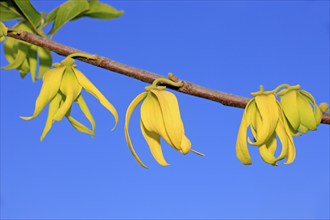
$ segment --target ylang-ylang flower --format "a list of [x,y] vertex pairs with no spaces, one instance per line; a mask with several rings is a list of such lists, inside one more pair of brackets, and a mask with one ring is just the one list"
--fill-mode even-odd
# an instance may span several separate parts
[[[262,158],[265,162],[273,165],[277,165],[277,161],[287,158],[285,164],[289,164],[293,162],[296,154],[294,143],[291,135],[290,130],[280,105],[275,96],[276,90],[270,91],[265,91],[261,85],[260,91],[251,94],[255,97],[250,100],[245,109],[237,137],[236,148],[236,153],[238,158],[242,163],[247,165],[252,163],[248,148],[247,142],[253,146],[257,146],[260,154]],[[277,145],[278,147],[278,140],[281,142],[282,148],[279,155],[275,156]],[[248,137],[247,133],[249,126],[253,137],[252,140]]]
[[318,106],[315,101],[314,97],[308,92],[300,89],[300,85],[292,86],[288,85],[285,89],[281,90],[278,94],[280,98],[280,102],[286,118],[289,123],[292,134],[297,135],[308,132],[310,130],[316,130],[322,119],[322,114],[328,110],[329,105],[326,103],[322,103]]
[[[48,116],[46,122],[46,124],[42,133],[40,140],[43,140],[45,136],[51,128],[54,121],[59,121],[66,117],[74,128],[81,132],[89,134],[93,136],[95,135],[95,122],[92,115],[81,94],[82,89],[84,89],[98,99],[103,106],[111,112],[115,119],[115,126],[117,125],[118,119],[118,114],[116,110],[110,102],[106,98],[88,79],[84,74],[77,69],[73,59],[71,57],[76,56],[80,56],[93,59],[93,57],[83,54],[72,54],[65,59],[60,63],[54,63],[54,68],[47,71],[43,77],[43,83],[38,97],[35,104],[35,109],[33,115],[29,117],[20,117],[25,120],[31,120],[38,116],[48,103],[49,105]],[[91,124],[91,129],[90,129],[75,119],[71,115],[71,106],[75,101]]]
[[128,131],[129,123],[131,115],[136,106],[143,101],[140,111],[140,127],[143,135],[155,160],[162,166],[169,166],[168,162],[165,160],[160,143],[160,136],[171,146],[176,150],[183,154],[186,154],[192,151],[200,155],[204,155],[191,149],[191,143],[185,134],[184,127],[181,117],[178,102],[176,96],[172,93],[165,90],[166,86],[157,86],[157,83],[162,82],[178,87],[183,85],[180,83],[176,83],[164,78],[159,78],[150,86],[146,86],[146,91],[140,94],[132,101],[127,110],[125,122],[125,136],[129,147],[134,157],[140,165],[146,168],[147,167],[141,160],[134,149]]

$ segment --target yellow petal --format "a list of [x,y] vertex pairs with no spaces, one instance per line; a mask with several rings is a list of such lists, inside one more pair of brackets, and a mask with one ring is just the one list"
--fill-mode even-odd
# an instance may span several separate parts
[[287,119],[292,127],[294,131],[298,131],[297,130],[300,124],[300,119],[298,110],[297,99],[297,91],[295,90],[291,91],[290,91],[280,97],[280,102],[284,113]]
[[300,118],[301,124],[309,130],[315,130],[317,126],[316,125],[316,121],[315,121],[313,109],[310,103],[306,97],[306,96],[303,95],[299,93],[297,95],[298,110]]
[[309,130],[309,129],[302,124],[301,123],[298,129],[300,133],[301,132],[303,134],[307,133]]
[[112,130],[114,130],[117,125],[118,121],[118,114],[115,108],[114,107],[106,98],[88,79],[84,74],[77,69],[75,68],[73,68],[75,74],[79,83],[87,92],[91,93],[94,97],[98,99],[103,106],[111,112],[114,117],[115,121],[115,125]]
[[262,145],[258,147],[259,151],[260,154],[264,162],[268,163],[272,165],[277,166],[276,162],[277,160],[271,152],[264,143],[263,145]]
[[[270,152],[270,153],[274,155],[276,151],[277,146],[276,133],[274,132],[272,136],[269,139],[266,144],[266,146]],[[277,158],[276,158],[277,160],[279,159]]]
[[154,158],[159,164],[163,166],[167,166],[169,165],[165,159],[163,155],[162,149],[160,143],[160,135],[154,132],[149,132],[144,126],[142,122],[143,121],[140,121],[140,125],[142,133],[145,139]]
[[66,115],[68,111],[71,107],[73,102],[80,94],[82,88],[78,82],[73,71],[71,67],[66,67],[66,68],[63,75],[62,81],[60,86],[60,90],[65,97],[65,101],[64,102],[58,110],[54,117],[54,120],[59,121]]
[[314,106],[314,116],[317,127],[321,122],[323,113],[322,112],[319,106],[315,105],[317,106]]
[[[250,126],[251,131],[253,136],[253,140],[256,141],[257,133],[258,128],[260,128],[262,124],[262,120],[259,111],[255,102],[255,100],[254,100],[250,103],[249,107],[246,112],[246,118],[247,122]],[[250,139],[250,137],[248,137],[248,143],[253,145],[253,143]]]
[[240,126],[237,137],[236,144],[236,155],[237,157],[243,164],[248,165],[252,164],[252,161],[249,153],[246,139],[247,137],[247,129],[249,125],[248,122],[247,117],[247,113],[249,110],[250,106],[255,104],[254,101],[254,99],[251,99],[247,105],[244,111]]
[[295,158],[296,154],[296,151],[293,138],[291,135],[290,129],[288,124],[287,124],[285,119],[284,116],[282,117],[280,117],[279,124],[280,122],[283,126],[286,132],[288,141],[288,146],[286,158],[288,160],[284,163],[286,164],[289,164],[293,162]]
[[294,160],[296,155],[296,151],[293,140],[291,137],[289,140],[288,151],[288,153],[286,157],[287,158],[287,162],[286,160],[285,164],[291,164]]
[[319,107],[322,112],[323,113],[327,112],[329,109],[329,104],[325,102],[321,103],[320,103]]
[[176,150],[180,150],[180,148],[175,148],[174,144],[171,141],[166,131],[160,105],[155,95],[149,91],[144,101],[141,106],[140,117],[141,115],[141,120],[146,129],[150,132],[154,132],[158,134],[171,146]]
[[71,116],[67,114],[66,117],[69,121],[72,126],[77,130],[80,132],[88,134],[92,136],[95,136],[95,134],[93,130],[91,130],[87,127],[75,119]]
[[286,157],[287,157],[289,145],[289,138],[288,134],[285,129],[282,119],[280,119],[278,124],[276,128],[276,133],[278,136],[281,143],[281,147],[282,147],[280,155],[277,158],[277,160],[280,160]]
[[96,126],[95,123],[94,119],[89,109],[82,96],[83,95],[79,95],[77,99],[77,102],[85,116],[89,121],[90,122],[92,126],[92,130],[94,131]]
[[185,134],[183,134],[181,144],[181,153],[186,154],[190,152],[191,148],[191,143],[189,139],[187,138]]
[[277,102],[274,95],[273,94],[269,94],[267,95],[259,95],[255,97],[256,104],[261,116],[262,122],[263,123],[259,125],[256,132],[257,132],[256,142],[251,145],[256,145],[258,146],[263,144],[267,142],[270,137],[273,133],[275,129],[278,122],[279,114],[277,106]]
[[133,147],[129,134],[128,130],[130,119],[131,116],[133,111],[140,102],[146,97],[147,93],[146,92],[142,92],[144,93],[139,94],[130,104],[127,109],[125,119],[125,125],[124,130],[126,141],[128,145],[131,152],[136,160],[142,167],[147,168],[147,167],[140,159],[136,153]]
[[53,118],[60,105],[62,98],[62,97],[58,92],[55,97],[51,100],[49,105],[48,114],[45,126],[43,130],[42,134],[40,138],[40,141],[42,141],[51,128],[53,124],[54,121]]
[[54,97],[58,91],[60,87],[62,76],[65,69],[65,67],[59,67],[50,70],[45,73],[43,79],[43,83],[38,97],[35,104],[35,109],[33,115],[30,117],[20,117],[25,120],[30,120],[38,116],[43,109]]
[[157,98],[160,105],[165,128],[169,138],[173,144],[175,148],[181,151],[182,151],[181,147],[182,137],[184,134],[184,128],[180,113],[179,107],[176,96],[172,93],[164,90],[161,91],[153,89],[151,91]]

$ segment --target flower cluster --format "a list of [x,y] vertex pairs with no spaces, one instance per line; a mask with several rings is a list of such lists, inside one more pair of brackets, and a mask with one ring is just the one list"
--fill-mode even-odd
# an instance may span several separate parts
[[[247,142],[253,146],[257,146],[262,159],[267,163],[277,166],[277,162],[285,158],[288,165],[294,161],[296,153],[294,142],[292,136],[298,136],[310,130],[315,130],[321,121],[322,114],[328,110],[328,103],[321,103],[318,107],[312,95],[306,91],[300,89],[300,85],[292,86],[284,84],[271,91],[265,91],[262,85],[259,91],[250,94],[255,97],[250,100],[245,109],[237,137],[236,148],[236,152],[238,159],[245,165],[253,164],[248,149]],[[278,156],[275,156],[278,142],[281,141],[282,149]],[[253,141],[248,137],[246,139],[249,126],[253,137]],[[280,102],[275,98],[278,96],[280,97]]]
[[140,125],[142,133],[148,145],[153,156],[158,163],[163,166],[167,166],[169,165],[164,158],[160,143],[160,136],[172,147],[176,150],[185,155],[191,151],[202,156],[204,155],[192,149],[190,140],[186,137],[177,99],[175,95],[165,90],[166,86],[157,86],[157,83],[161,82],[165,82],[170,85],[178,87],[182,86],[182,83],[176,83],[164,78],[160,78],[155,80],[152,85],[145,88],[146,92],[141,93],[132,101],[127,110],[125,122],[125,135],[127,143],[132,154],[139,164],[145,168],[148,168],[141,160],[134,149],[128,131],[129,122],[133,111],[137,106],[137,105],[143,101],[140,111]]
[[[43,77],[43,83],[38,97],[35,104],[35,109],[33,115],[29,117],[20,117],[25,120],[31,120],[38,116],[49,102],[49,106],[48,115],[45,126],[40,139],[42,141],[52,126],[54,122],[62,120],[64,116],[68,119],[72,126],[79,131],[94,136],[95,126],[95,122],[92,115],[81,94],[82,89],[84,89],[98,99],[103,106],[111,112],[115,119],[116,126],[118,121],[118,114],[116,110],[113,106],[104,96],[88,79],[84,74],[77,69],[73,59],[70,57],[77,56],[81,56],[92,59],[94,57],[89,57],[83,54],[73,54],[66,58],[60,63],[53,64],[54,68],[47,71]],[[77,103],[84,114],[91,124],[92,129],[90,129],[75,119],[71,115],[71,107],[74,101]]]

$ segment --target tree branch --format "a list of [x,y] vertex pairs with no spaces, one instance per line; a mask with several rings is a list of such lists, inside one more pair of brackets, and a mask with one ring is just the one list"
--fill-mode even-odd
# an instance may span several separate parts
[[[187,81],[181,81],[185,84],[182,87],[178,88],[168,86],[169,88],[191,95],[199,97],[218,102],[224,105],[229,106],[241,108],[245,107],[249,100],[248,98],[226,93],[220,91],[214,90],[197,85]],[[156,79],[163,76],[159,75],[155,73],[133,67],[126,65],[104,57],[100,56],[96,59],[76,58],[87,63],[131,77],[140,80],[144,82],[151,83]],[[8,31],[8,36],[17,39],[28,42],[35,45],[48,49],[55,52],[60,55],[67,56],[74,53],[81,53],[90,54],[83,51],[61,44],[55,42],[24,31],[18,33],[16,32]],[[330,114],[323,114],[322,120],[321,122],[325,124],[330,124]],[[170,77],[170,78],[178,80],[175,76]]]

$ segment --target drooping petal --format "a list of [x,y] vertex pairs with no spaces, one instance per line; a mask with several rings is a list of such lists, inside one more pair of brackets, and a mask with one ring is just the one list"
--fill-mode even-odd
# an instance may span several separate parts
[[114,130],[117,125],[118,121],[118,114],[115,108],[114,107],[106,98],[92,83],[84,74],[77,69],[75,68],[73,68],[75,74],[79,83],[86,91],[90,93],[96,98],[97,98],[104,107],[111,112],[114,117],[115,121],[115,125],[112,130]]
[[83,95],[79,95],[77,99],[77,102],[82,111],[87,119],[88,119],[92,126],[92,131],[94,131],[96,126],[95,123],[94,119],[87,105],[82,96]]
[[127,109],[125,119],[125,125],[124,130],[126,141],[128,145],[131,152],[136,160],[142,167],[147,168],[147,167],[141,160],[138,156],[133,147],[129,134],[128,129],[131,116],[133,111],[140,102],[147,96],[147,92],[142,92],[144,93],[139,94],[130,104]]
[[58,91],[60,87],[62,76],[65,69],[65,67],[59,67],[50,70],[45,73],[43,79],[43,83],[38,97],[35,104],[35,109],[33,115],[29,117],[20,117],[25,120],[30,120],[38,116],[43,109],[54,97]]
[[276,161],[277,163],[277,160],[270,150],[267,148],[266,144],[262,144],[264,145],[258,146],[258,148],[259,152],[264,162],[268,163],[272,165],[277,166]]
[[237,157],[243,164],[248,165],[252,164],[252,161],[249,153],[246,139],[247,137],[247,130],[249,125],[248,122],[248,113],[250,106],[255,104],[254,101],[255,103],[254,99],[251,99],[245,108],[241,122],[238,133],[236,143],[236,155]]
[[276,133],[278,136],[281,143],[281,152],[279,156],[278,155],[277,160],[280,160],[286,157],[288,153],[289,141],[287,132],[286,132],[283,124],[283,120],[281,118],[280,120],[277,127],[276,128]]
[[291,164],[295,159],[296,153],[296,149],[292,138],[289,138],[288,152],[286,157],[287,161],[286,160],[285,164]]
[[45,137],[47,133],[48,133],[52,126],[54,121],[53,118],[59,107],[62,99],[62,97],[58,92],[55,97],[51,100],[49,105],[48,114],[45,126],[43,130],[42,134],[40,138],[40,141],[42,141]]
[[297,130],[300,124],[300,119],[298,110],[297,99],[297,91],[295,90],[291,91],[289,91],[283,95],[280,96],[280,102],[284,113],[287,119],[294,130],[295,131]]
[[297,93],[297,96],[298,110],[300,118],[301,124],[310,130],[315,130],[317,126],[316,125],[316,121],[315,121],[313,109],[311,105],[306,97],[299,93]]
[[66,117],[69,121],[72,126],[77,130],[80,132],[88,134],[92,136],[95,136],[94,130],[92,130],[87,127],[78,121],[68,114],[67,113]]
[[62,80],[60,87],[60,90],[65,97],[65,101],[64,102],[60,107],[54,117],[54,120],[59,121],[65,116],[70,108],[71,108],[72,104],[81,92],[82,87],[80,86],[71,67],[67,67],[64,72]]
[[289,164],[293,162],[295,158],[296,154],[296,149],[295,147],[293,138],[290,132],[290,130],[289,126],[284,118],[285,117],[281,117],[279,123],[281,123],[283,126],[286,132],[288,141],[288,146],[286,158],[288,160],[284,163],[287,164]]
[[259,146],[267,142],[267,141],[273,133],[275,129],[278,122],[279,114],[277,106],[277,102],[275,97],[272,93],[267,95],[259,95],[255,97],[256,103],[262,119],[262,124],[257,129],[257,133],[256,142],[250,144]]
[[191,143],[189,139],[187,138],[185,134],[183,134],[181,144],[181,150],[180,152],[184,154],[186,154],[190,152],[191,148]]
[[176,149],[181,150],[181,145],[182,137],[184,134],[184,128],[182,120],[180,115],[180,111],[178,103],[176,96],[172,93],[164,90],[160,91],[152,88],[151,92],[156,96],[161,108],[162,115],[165,127],[167,133],[169,138],[173,144]]
[[272,136],[269,139],[266,144],[267,147],[270,152],[274,155],[276,151],[277,147],[276,133],[274,132]]
[[180,148],[176,148],[170,139],[166,131],[161,109],[160,105],[155,95],[149,91],[148,94],[145,99],[141,106],[141,112],[140,110],[141,120],[146,129],[150,132],[154,132],[158,134],[171,146],[176,150],[180,150]]
[[143,121],[140,121],[140,125],[142,133],[145,139],[154,158],[160,165],[165,166],[169,166],[163,155],[162,149],[160,143],[160,135],[154,132],[149,132],[144,126],[142,122]]
[[[253,137],[254,143],[256,140],[258,127],[260,129],[262,125],[262,119],[260,115],[260,113],[255,102],[255,100],[252,100],[248,108],[246,108],[246,118],[247,122],[250,126],[250,127]],[[247,139],[247,140],[249,144],[253,145],[253,143],[250,138],[249,136]]]

